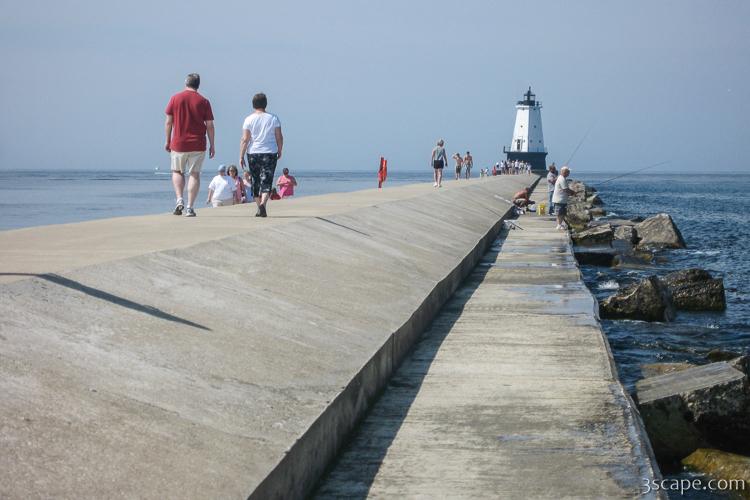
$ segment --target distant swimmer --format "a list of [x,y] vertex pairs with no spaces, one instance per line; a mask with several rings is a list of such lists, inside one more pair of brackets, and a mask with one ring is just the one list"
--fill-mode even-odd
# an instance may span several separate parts
[[[165,128],[166,135],[165,150],[170,153],[172,178],[176,199],[174,215],[182,215],[183,209],[187,208],[185,215],[189,217],[195,217],[194,204],[200,188],[200,173],[205,157],[207,134],[209,143],[209,158],[213,158],[215,153],[214,138],[214,118],[209,101],[198,93],[201,77],[196,73],[191,73],[186,78],[184,90],[172,96],[165,110],[166,115]],[[183,199],[185,184],[185,173],[189,176],[187,190],[189,194],[186,208]]]
[[455,161],[455,180],[459,180],[461,176],[461,174],[463,159],[459,153],[455,153],[452,157]]
[[433,148],[431,156],[431,164],[433,168],[434,183],[434,187],[442,187],[443,168],[447,165],[447,156],[444,147],[444,143],[443,139],[439,139],[435,148]]
[[259,93],[253,96],[252,103],[254,111],[245,120],[243,124],[243,133],[240,148],[240,162],[244,172],[246,164],[252,178],[252,194],[258,208],[255,217],[267,217],[267,211],[266,207],[273,188],[273,182],[277,161],[282,158],[283,138],[280,122],[276,115],[266,112],[267,98],[265,94]]
[[465,177],[466,179],[470,179],[471,175],[471,170],[473,166],[473,158],[471,155],[469,151],[467,151],[465,156],[463,160],[463,162],[465,173]]
[[278,189],[278,193],[281,199],[294,195],[294,188],[298,185],[295,177],[289,174],[289,169],[284,167],[283,174],[278,179],[276,185]]

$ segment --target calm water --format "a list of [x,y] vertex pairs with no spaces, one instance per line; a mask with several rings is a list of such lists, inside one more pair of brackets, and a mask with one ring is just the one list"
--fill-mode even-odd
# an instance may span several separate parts
[[[173,208],[174,198],[169,173],[126,171],[104,172],[82,171],[58,171],[39,175],[26,171],[0,171],[0,230],[43,225],[76,222],[101,218],[170,212]],[[377,187],[377,173],[362,172],[301,171],[292,173],[297,178],[299,186],[295,191],[295,196],[305,196],[336,192],[345,192]],[[432,171],[426,169],[418,172],[389,172],[387,187],[420,182],[431,182]],[[204,203],[208,185],[215,172],[203,170],[197,208]]]

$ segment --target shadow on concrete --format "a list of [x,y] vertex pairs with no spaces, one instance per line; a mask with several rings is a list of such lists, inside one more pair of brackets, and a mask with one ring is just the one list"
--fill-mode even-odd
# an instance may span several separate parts
[[[465,306],[484,279],[489,270],[487,266],[477,265],[447,302],[394,375],[383,392],[358,427],[319,483],[317,488],[310,498],[321,499],[343,498],[352,499],[362,499],[367,498],[384,458],[397,435],[443,342],[462,313]],[[494,260],[500,252],[508,234],[508,229],[504,228],[480,261]]]
[[75,290],[98,299],[161,319],[178,323],[200,329],[206,331],[211,331],[210,328],[170,314],[154,307],[138,303],[83,284],[74,280],[51,273],[36,274],[32,273],[0,273],[0,276],[26,276],[39,278],[55,284]]
[[355,229],[347,226],[322,217],[316,216],[315,219],[349,230],[368,237],[371,237],[371,235]]

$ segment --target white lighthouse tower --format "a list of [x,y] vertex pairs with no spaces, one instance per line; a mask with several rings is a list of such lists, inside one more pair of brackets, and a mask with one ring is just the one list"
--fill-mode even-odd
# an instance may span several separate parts
[[546,171],[546,159],[547,151],[544,144],[541,115],[541,102],[537,100],[530,87],[524,95],[524,100],[518,101],[516,107],[517,111],[512,141],[510,147],[504,147],[503,151],[507,156],[508,160],[521,160],[531,163],[533,172],[540,173]]

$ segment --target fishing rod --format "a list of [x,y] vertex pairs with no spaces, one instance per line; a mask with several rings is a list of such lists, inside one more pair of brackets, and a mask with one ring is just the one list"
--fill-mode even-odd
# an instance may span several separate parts
[[670,163],[672,162],[668,160],[652,164],[637,170],[629,172],[613,177],[602,182],[597,184],[598,185],[604,184],[613,180],[618,179],[625,176],[633,174],[664,164]]
[[571,161],[579,149],[586,139],[593,128],[594,127],[594,123],[592,123],[592,124],[574,150],[570,157],[564,164],[565,165],[569,165]]

